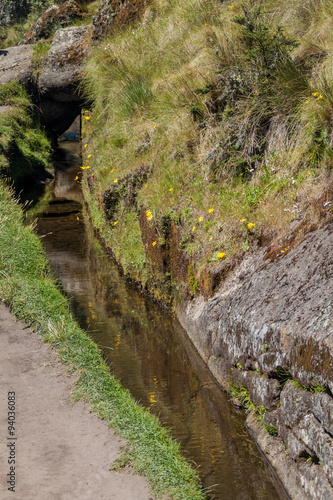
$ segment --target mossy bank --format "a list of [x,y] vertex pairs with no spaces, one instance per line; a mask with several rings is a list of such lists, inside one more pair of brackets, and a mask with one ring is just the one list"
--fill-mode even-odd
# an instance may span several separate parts
[[[87,61],[84,82],[88,103],[82,114],[83,158],[82,185],[93,223],[127,275],[175,311],[215,378],[228,391],[236,386],[242,395],[245,387],[258,420],[275,435],[268,444],[258,431],[260,445],[274,466],[292,498],[332,496],[331,453],[326,452],[332,443],[330,418],[315,409],[323,404],[332,413],[332,305],[329,295],[332,284],[332,109],[332,45],[328,27],[333,15],[331,2],[252,2],[245,4],[211,1],[189,0],[180,3],[171,1],[145,2],[134,20],[129,14],[126,22],[126,4],[114,17],[114,22],[104,27],[104,38],[94,43],[91,57]],[[305,391],[307,403],[291,421],[289,399],[298,407],[299,389],[291,390],[285,379],[293,379]],[[315,437],[317,430],[321,437],[319,446]]]

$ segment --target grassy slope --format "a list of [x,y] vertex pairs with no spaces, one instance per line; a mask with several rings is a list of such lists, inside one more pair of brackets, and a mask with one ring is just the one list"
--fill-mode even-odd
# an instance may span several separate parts
[[20,187],[27,181],[44,177],[45,171],[49,166],[51,146],[49,141],[45,133],[41,128],[37,120],[33,118],[32,111],[33,107],[25,89],[15,81],[0,87],[0,106],[7,106],[6,112],[0,113],[0,174],[11,179],[17,187]]
[[129,441],[125,463],[130,463],[134,470],[147,477],[156,493],[175,499],[194,500],[204,498],[199,486],[196,473],[187,463],[180,453],[179,445],[173,441],[168,430],[162,427],[156,418],[145,409],[137,404],[130,395],[114,378],[102,358],[98,348],[78,326],[71,316],[68,305],[49,270],[40,241],[30,227],[23,226],[23,216],[20,206],[14,201],[6,185],[1,180],[0,187],[0,296],[11,308],[17,317],[38,331],[45,340],[58,350],[61,360],[78,373],[76,395],[90,403],[100,417],[107,420],[115,431]]
[[[93,104],[84,117],[85,151],[91,188],[84,182],[84,188],[94,221],[126,271],[144,282],[147,278],[151,254],[164,244],[163,238],[152,239],[145,248],[140,237],[139,213],[147,210],[148,223],[153,226],[168,218],[176,222],[181,233],[182,246],[194,269],[189,279],[195,285],[204,269],[211,269],[219,259],[231,263],[262,241],[277,241],[288,233],[291,221],[314,216],[311,205],[328,185],[331,173],[332,120],[333,103],[332,42],[329,28],[333,13],[331,1],[261,2],[253,2],[243,8],[241,4],[211,0],[187,0],[181,1],[152,1],[140,22],[133,26],[123,27],[96,45],[87,66],[85,89]],[[109,221],[102,215],[103,193],[111,188],[114,192],[125,177],[146,165],[153,167],[147,181],[136,183],[136,202],[129,206],[123,188],[119,189],[121,196]]]

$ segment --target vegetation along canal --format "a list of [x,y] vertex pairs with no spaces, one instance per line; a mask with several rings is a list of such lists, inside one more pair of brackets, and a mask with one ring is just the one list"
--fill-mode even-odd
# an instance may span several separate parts
[[121,277],[117,267],[105,253],[84,220],[80,187],[77,177],[80,171],[79,143],[67,142],[62,144],[61,149],[64,161],[58,165],[59,170],[54,180],[49,184],[43,197],[34,207],[38,216],[37,231],[43,242],[52,267],[70,301],[73,312],[81,327],[85,328],[101,348],[112,371],[121,382],[142,405],[150,407],[163,423],[171,428],[173,435],[181,444],[186,457],[198,466],[200,476],[210,498],[227,500],[276,499],[286,498],[284,491],[267,463],[259,452],[253,439],[244,426],[245,415],[230,404],[228,396],[216,385],[179,324],[172,315],[165,311]]

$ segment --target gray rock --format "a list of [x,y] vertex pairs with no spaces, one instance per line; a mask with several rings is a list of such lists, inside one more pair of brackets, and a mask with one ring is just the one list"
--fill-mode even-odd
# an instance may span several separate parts
[[311,395],[308,391],[299,389],[294,387],[293,382],[290,381],[286,384],[281,393],[280,402],[280,412],[281,420],[286,427],[292,428],[306,415],[310,413],[311,405]]
[[327,394],[316,393],[312,395],[311,402],[311,410],[313,414],[321,423],[324,429],[333,437],[333,401],[331,397]]
[[269,379],[254,372],[249,371],[241,373],[242,381],[249,391],[250,398],[257,407],[263,405],[268,411],[276,409],[276,404],[278,403],[281,390],[281,387],[278,381],[274,379]]
[[333,439],[328,434],[323,431],[322,427],[312,414],[309,414],[304,416],[304,417],[297,426],[293,430],[296,437],[301,441],[309,448],[313,450],[320,461],[323,469],[327,475],[330,482],[333,486]]
[[34,67],[32,61],[33,55],[32,46],[15,46],[0,50],[0,85],[8,83],[14,80],[16,80],[28,87],[31,85],[34,80]]
[[55,26],[60,27],[65,27],[71,23],[76,19],[82,19],[87,16],[81,9],[75,0],[69,0],[60,5],[53,5],[48,8],[36,22],[22,40],[19,45],[24,44],[33,44],[42,39],[46,39],[51,36]]

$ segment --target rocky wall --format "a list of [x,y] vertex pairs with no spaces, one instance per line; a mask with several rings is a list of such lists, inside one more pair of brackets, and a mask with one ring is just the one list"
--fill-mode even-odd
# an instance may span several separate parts
[[231,383],[248,388],[250,399],[258,406],[266,407],[265,422],[277,430],[277,436],[271,436],[251,418],[247,421],[261,448],[277,472],[292,499],[328,499],[333,498],[333,325],[333,306],[332,301],[333,279],[333,223],[329,222],[325,227],[309,233],[297,247],[273,260],[265,259],[265,250],[250,255],[222,284],[217,293],[207,301],[201,296],[190,300],[186,306],[178,308],[178,316],[193,342],[215,378],[227,390]]

